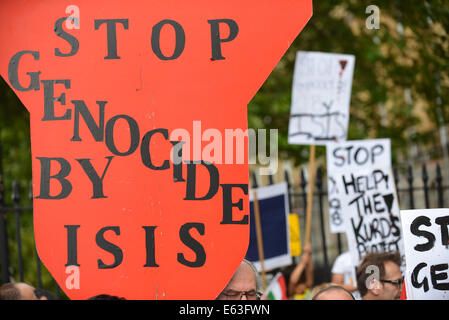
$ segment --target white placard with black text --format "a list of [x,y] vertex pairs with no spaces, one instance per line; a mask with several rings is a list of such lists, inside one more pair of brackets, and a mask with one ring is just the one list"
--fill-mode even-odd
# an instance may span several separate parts
[[[341,147],[333,150],[334,160],[331,166],[338,167],[332,172],[338,192],[338,198],[341,202],[341,207],[348,244],[354,265],[358,265],[368,252],[384,252],[399,251],[403,257],[402,229],[401,231],[399,206],[394,179],[391,167],[391,159],[390,142],[387,138],[374,140],[356,141],[352,144],[349,140]],[[335,158],[339,158],[339,162],[335,162]]]
[[406,264],[406,268],[407,300],[449,300],[449,225],[449,209],[425,209],[421,210],[401,210],[401,219],[404,232],[404,241]]
[[372,140],[356,140],[346,141],[339,143],[329,143],[326,147],[328,189],[329,215],[330,233],[345,233],[345,227],[340,196],[342,191],[337,188],[337,179],[343,172],[354,171],[358,171],[362,169],[368,169],[374,166],[383,167],[391,167],[391,162],[390,139],[374,139]]
[[296,57],[292,94],[292,100],[288,140],[289,144],[305,144],[324,145],[332,141],[346,141],[349,121],[349,110],[355,59],[354,55],[298,51]]

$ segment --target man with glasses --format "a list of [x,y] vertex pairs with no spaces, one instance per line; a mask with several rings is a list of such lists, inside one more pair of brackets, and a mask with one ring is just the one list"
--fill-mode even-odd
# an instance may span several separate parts
[[227,285],[219,295],[216,299],[219,300],[259,300],[261,296],[260,289],[261,288],[259,275],[256,269],[252,263],[245,258],[235,272],[231,279]]
[[401,258],[398,252],[386,252],[382,253],[375,253],[367,254],[362,262],[357,269],[357,286],[363,300],[396,300],[400,299],[403,277],[400,270],[401,262]]

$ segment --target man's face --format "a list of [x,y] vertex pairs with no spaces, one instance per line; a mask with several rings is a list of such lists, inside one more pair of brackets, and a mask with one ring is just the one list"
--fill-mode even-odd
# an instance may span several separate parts
[[384,300],[396,300],[400,299],[402,282],[395,284],[388,281],[395,281],[402,280],[402,274],[398,265],[388,260],[385,264],[385,275],[380,284],[381,288],[380,289],[379,299]]
[[234,274],[232,278],[226,287],[218,297],[219,300],[225,300],[252,299],[256,299],[257,287],[255,274],[251,268],[247,263],[243,262],[241,264]]

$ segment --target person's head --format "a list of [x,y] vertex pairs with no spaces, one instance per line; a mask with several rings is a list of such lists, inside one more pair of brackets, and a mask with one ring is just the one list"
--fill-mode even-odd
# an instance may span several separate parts
[[21,282],[17,283],[6,283],[0,287],[0,300],[39,300],[35,294],[35,288],[28,284]]
[[312,300],[355,300],[354,296],[347,290],[340,286],[332,284],[327,284],[321,288],[318,289],[316,293],[312,293]]
[[217,300],[235,300],[244,299],[255,300],[260,298],[260,282],[258,273],[256,269],[252,263],[248,260],[244,259],[233,275],[231,279],[221,293],[218,295]]
[[126,300],[125,298],[112,295],[106,294],[100,294],[89,298],[86,300]]
[[394,300],[400,298],[402,284],[403,278],[400,270],[401,258],[398,252],[386,252],[382,253],[375,253],[367,254],[357,269],[357,287],[363,299],[368,300]]

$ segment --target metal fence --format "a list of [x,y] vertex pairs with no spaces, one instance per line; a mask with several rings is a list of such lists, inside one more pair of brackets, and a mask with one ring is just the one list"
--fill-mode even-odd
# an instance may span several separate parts
[[[32,196],[31,183],[28,190],[19,191],[19,184],[15,181],[5,190],[0,173],[0,251],[1,279],[2,283],[13,281],[24,281],[53,292],[59,300],[63,295],[56,282],[51,277],[51,283],[44,288],[42,277],[43,267],[34,246],[34,235],[32,242],[32,249],[28,246],[25,251],[22,221],[27,215],[27,220],[32,220]],[[331,234],[329,230],[326,177],[322,168],[318,168],[315,182],[311,240],[315,265],[315,284],[330,281],[332,264],[336,257],[347,248],[344,234]],[[401,209],[430,208],[444,208],[447,203],[444,196],[449,186],[443,183],[444,179],[439,163],[435,163],[431,169],[424,165],[419,169],[410,166],[393,168],[397,192]],[[302,168],[296,173],[299,183],[291,183],[292,179],[291,174],[285,171],[282,180],[287,182],[289,191],[289,200],[291,211],[298,214],[301,222],[301,235],[304,224],[307,201],[308,184],[306,170]],[[252,187],[260,186],[257,176],[252,174]],[[268,184],[276,183],[275,177],[269,175]],[[34,273],[33,280],[27,279],[26,274]],[[15,237],[8,234],[11,230],[15,233]],[[12,196],[5,200],[5,193]],[[34,264],[35,270],[27,270]]]

